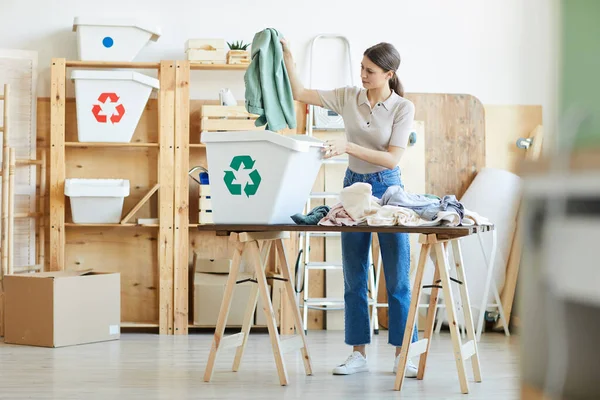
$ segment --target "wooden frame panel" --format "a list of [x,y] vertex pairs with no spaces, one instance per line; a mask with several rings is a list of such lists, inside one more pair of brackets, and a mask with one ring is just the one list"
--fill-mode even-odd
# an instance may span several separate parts
[[173,268],[174,212],[173,204],[174,178],[174,137],[173,133],[175,128],[175,61],[161,61],[159,73],[161,85],[159,96],[159,160],[158,164],[159,174],[159,249],[158,254],[159,264],[159,330],[161,334],[173,334],[174,313],[173,304],[174,295],[173,288],[174,272]]
[[187,334],[188,330],[189,290],[189,276],[188,272],[189,264],[189,181],[188,173],[189,167],[189,127],[190,105],[189,91],[190,65],[189,61],[177,61],[176,66],[175,126],[175,191],[174,196],[175,200],[174,231],[174,307],[175,311],[174,318],[174,334]]
[[65,206],[64,185],[66,173],[65,168],[65,117],[66,77],[66,60],[54,58],[51,64],[51,104],[50,159],[50,260],[49,271],[56,271],[64,269],[65,255],[65,234],[64,230],[65,216]]
[[[52,59],[50,104],[42,102],[38,115],[38,139],[43,143],[50,138],[50,205],[49,270],[78,269],[84,266],[122,273],[122,306],[123,324],[127,326],[158,326],[160,334],[172,334],[174,319],[174,272],[173,267],[175,150],[175,61],[163,61],[157,65],[160,85],[158,100],[149,100],[130,143],[77,143],[77,124],[75,99],[66,99],[66,68],[74,64],[63,59]],[[131,224],[65,224],[66,217],[70,212],[64,193],[64,185],[67,175],[71,177],[123,177],[131,180],[131,195],[125,199],[124,210],[129,209],[145,197],[150,199],[137,210],[138,215],[152,217],[158,214],[160,224],[141,227]],[[148,196],[148,190],[160,184],[158,197]],[[106,162],[116,156],[125,157],[118,163]],[[128,63],[122,68],[134,68],[134,63]],[[48,128],[48,113],[51,124]],[[81,67],[92,66],[84,63]]]

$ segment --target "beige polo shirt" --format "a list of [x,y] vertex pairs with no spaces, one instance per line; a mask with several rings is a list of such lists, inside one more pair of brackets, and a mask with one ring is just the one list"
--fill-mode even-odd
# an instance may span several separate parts
[[[330,90],[317,90],[324,108],[331,110],[342,116],[344,122],[347,140],[360,146],[381,151],[387,151],[389,145],[406,148],[413,125],[415,110],[414,104],[410,101],[393,92],[388,99],[371,108],[367,95],[367,89],[349,86]],[[349,169],[360,174],[376,173],[387,168],[366,162],[355,157],[349,155]]]

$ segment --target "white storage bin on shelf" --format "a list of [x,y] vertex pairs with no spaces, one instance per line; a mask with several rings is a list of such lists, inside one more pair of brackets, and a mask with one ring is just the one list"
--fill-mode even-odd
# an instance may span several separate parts
[[89,18],[75,17],[72,30],[77,33],[79,59],[85,61],[133,61],[142,49],[151,41],[157,41],[160,35],[160,28],[148,26],[137,21],[111,18],[99,18],[93,17]]
[[74,70],[70,76],[75,83],[78,135],[79,142],[130,142],[153,89],[159,89],[159,80],[133,71]]
[[302,212],[321,166],[323,142],[304,135],[296,135],[286,136],[267,130],[263,131],[219,132],[202,132],[202,140],[207,146],[208,171],[211,177],[210,181],[213,219],[215,224],[293,224],[291,215]]
[[117,179],[65,179],[65,190],[64,194],[70,198],[72,217],[73,223],[119,223],[121,219],[124,198],[129,196],[130,188],[129,180]]

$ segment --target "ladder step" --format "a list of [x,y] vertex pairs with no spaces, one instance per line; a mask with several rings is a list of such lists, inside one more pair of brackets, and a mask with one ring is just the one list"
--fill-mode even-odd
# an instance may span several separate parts
[[[417,306],[420,308],[429,308],[429,303],[421,303]],[[440,303],[436,305],[436,308],[444,308],[446,307],[445,304],[442,304]]]
[[[329,305],[333,306],[338,305],[343,305],[344,303],[344,299],[342,298],[309,298],[304,301],[305,304],[310,305],[318,305],[325,306]],[[375,304],[375,301],[372,299],[368,299],[368,305],[371,306]]]
[[462,346],[461,351],[463,360],[467,360],[472,357],[475,353],[475,344],[474,340],[472,340],[467,342]]
[[425,338],[411,344],[409,348],[408,357],[409,358],[411,358],[424,353],[427,351],[428,339]]
[[244,338],[244,334],[245,333],[242,332],[235,334],[222,338],[219,345],[219,350],[230,348],[236,348],[241,346],[243,342]]
[[339,195],[339,193],[335,192],[312,192],[309,197],[312,199],[323,199],[330,198],[337,199]]
[[281,351],[284,354],[304,348],[304,343],[301,336],[297,335],[293,337],[288,339],[282,340],[280,345]]
[[340,263],[317,262],[310,262],[306,264],[305,264],[308,269],[322,270],[331,269],[342,269],[342,264]]
[[312,298],[305,300],[305,304],[310,305],[337,305],[344,304],[344,302],[343,298]]

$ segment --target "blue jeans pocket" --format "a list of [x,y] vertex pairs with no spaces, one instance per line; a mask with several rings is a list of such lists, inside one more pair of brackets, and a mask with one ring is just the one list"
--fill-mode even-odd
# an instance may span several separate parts
[[392,186],[400,186],[404,189],[404,186],[401,180],[401,178],[399,174],[395,175],[397,174],[391,175],[392,174],[388,175],[384,175],[382,179],[384,185],[389,187]]

